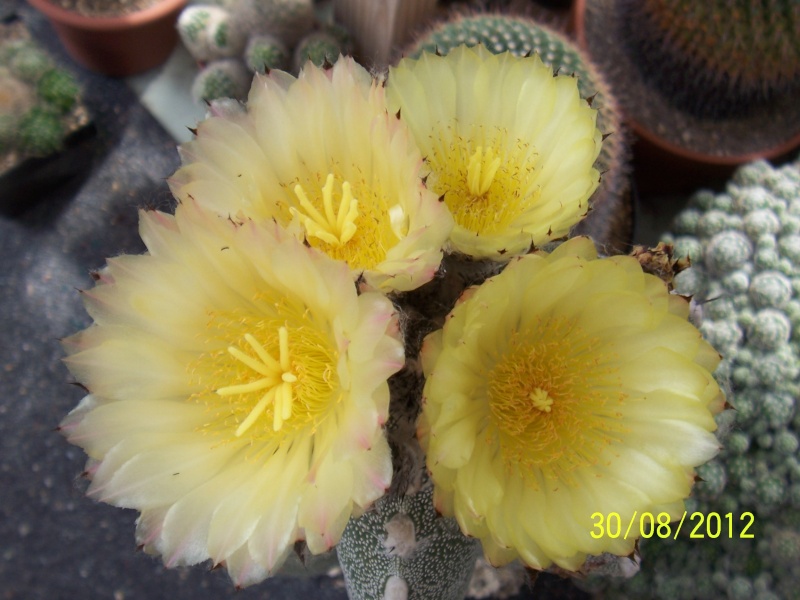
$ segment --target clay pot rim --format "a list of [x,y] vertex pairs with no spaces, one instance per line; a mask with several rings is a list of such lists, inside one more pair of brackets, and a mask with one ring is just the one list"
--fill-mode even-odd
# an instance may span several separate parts
[[[637,137],[652,145],[665,151],[696,163],[712,166],[734,166],[760,159],[775,159],[783,156],[800,146],[800,133],[775,145],[739,154],[719,155],[708,154],[677,145],[663,138],[641,124],[626,113],[624,106],[620,106],[626,121]],[[571,26],[580,48],[588,53],[584,24],[586,0],[574,0],[570,22]]]
[[103,16],[89,16],[65,9],[48,0],[27,0],[34,8],[53,20],[78,28],[89,30],[103,31],[125,29],[140,26],[158,20],[186,4],[187,0],[158,0],[154,5],[139,11],[123,15],[107,17]]

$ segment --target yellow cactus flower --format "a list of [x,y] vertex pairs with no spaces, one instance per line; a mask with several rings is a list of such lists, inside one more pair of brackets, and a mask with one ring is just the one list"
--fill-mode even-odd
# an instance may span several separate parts
[[595,125],[596,113],[579,95],[576,80],[567,76],[555,76],[537,55],[520,59],[507,52],[496,56],[483,47],[469,48],[461,45],[444,57],[425,53],[418,59],[404,59],[388,72],[387,93],[391,111],[399,110],[421,149],[427,165],[427,186],[445,201],[456,221],[450,240],[454,250],[479,258],[506,259],[565,235],[589,211],[588,200],[599,183],[599,173],[592,167],[600,151],[601,135]]
[[[688,320],[688,301],[667,291],[666,285],[654,275],[645,274],[634,257],[598,258],[591,240],[574,237],[548,255],[540,252],[512,260],[501,274],[468,291],[452,311],[443,329],[428,336],[423,346],[424,406],[419,431],[434,482],[436,507],[446,515],[454,515],[465,533],[480,538],[488,558],[497,565],[519,558],[537,570],[553,564],[575,571],[589,554],[629,555],[639,534],[643,512],[665,521],[680,517],[693,483],[694,467],[706,462],[718,451],[714,415],[722,409],[723,397],[712,375],[720,357]],[[607,533],[597,528],[598,514],[604,519],[613,513],[620,517],[624,531]]]
[[237,224],[188,202],[178,206],[175,217],[155,211],[141,213],[140,230],[149,254],[110,258],[94,289],[84,292],[86,308],[96,323],[66,340],[68,367],[90,392],[61,425],[69,441],[84,448],[89,457],[90,497],[122,507],[140,510],[136,538],[146,550],[161,554],[167,566],[194,564],[209,559],[226,567],[239,587],[262,580],[279,568],[297,540],[304,539],[313,553],[327,551],[338,541],[347,521],[385,493],[392,475],[390,451],[382,427],[388,417],[389,393],[387,378],[400,369],[405,360],[395,312],[388,299],[376,292],[358,294],[347,266],[295,240],[276,225]]
[[403,122],[387,110],[384,87],[350,58],[342,58],[329,70],[308,63],[297,79],[281,71],[256,76],[245,109],[237,110],[223,105],[211,106],[217,113],[198,125],[195,139],[180,147],[183,165],[169,181],[174,195],[181,200],[192,199],[221,214],[264,222],[275,220],[300,239],[349,265],[357,278],[362,275],[368,286],[385,291],[407,291],[431,280],[439,266],[443,248],[453,224],[451,216],[435,195],[424,187],[421,177],[422,157]]

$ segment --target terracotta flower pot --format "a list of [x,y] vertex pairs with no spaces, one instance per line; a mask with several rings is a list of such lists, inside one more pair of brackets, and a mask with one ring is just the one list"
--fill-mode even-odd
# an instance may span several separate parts
[[78,63],[93,71],[112,76],[121,77],[136,74],[158,66],[166,60],[176,45],[178,37],[175,25],[179,14],[188,0],[162,0],[149,8],[126,15],[109,17],[86,16],[65,9],[47,0],[27,0],[30,4],[50,20],[58,36],[68,52]]

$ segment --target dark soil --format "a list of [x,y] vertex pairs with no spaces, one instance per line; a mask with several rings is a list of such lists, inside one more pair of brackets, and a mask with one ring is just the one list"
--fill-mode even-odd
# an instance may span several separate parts
[[112,17],[125,15],[143,10],[157,4],[160,0],[49,0],[53,3],[67,10],[79,13],[86,16],[101,17]]

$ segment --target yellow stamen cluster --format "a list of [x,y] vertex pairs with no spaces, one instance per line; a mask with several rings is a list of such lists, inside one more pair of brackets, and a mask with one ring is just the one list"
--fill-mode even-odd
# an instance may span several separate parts
[[338,213],[334,213],[333,202],[334,176],[331,172],[327,177],[325,185],[322,189],[324,217],[313,205],[309,200],[302,186],[298,184],[294,187],[294,192],[306,214],[293,207],[289,209],[292,215],[299,218],[306,230],[307,236],[315,237],[330,245],[339,247],[351,240],[357,229],[356,222],[358,215],[358,203],[352,194],[350,183],[346,181],[342,183],[342,193]]
[[274,441],[308,427],[317,428],[336,402],[336,356],[331,340],[324,339],[309,313],[300,307],[278,302],[272,317],[259,318],[245,317],[235,314],[212,314],[210,326],[221,349],[203,355],[191,368],[199,392],[192,397],[207,404],[212,417],[204,429],[230,441],[248,435],[251,440]]
[[455,135],[450,145],[433,144],[434,150],[426,158],[431,171],[427,185],[436,193],[444,196],[444,200],[458,225],[475,234],[480,235],[499,233],[511,228],[516,219],[527,212],[538,201],[540,189],[538,185],[537,152],[524,140],[509,140],[507,132],[499,130],[485,132],[482,128],[468,136]]
[[[296,198],[296,205],[289,208],[290,215],[300,222],[304,230],[307,243],[336,259],[345,261],[354,271],[371,268],[385,260],[388,249],[407,232],[398,230],[386,196],[380,186],[371,185],[363,176],[347,180],[337,170],[324,176],[318,173],[296,180],[288,185]],[[334,208],[338,197],[338,211]]]
[[502,450],[503,458],[509,468],[521,466],[523,472],[533,467],[552,478],[557,477],[569,482],[569,473],[580,466],[596,464],[603,448],[614,440],[613,433],[623,431],[617,406],[625,399],[621,393],[609,394],[602,390],[615,388],[615,370],[608,364],[614,357],[601,355],[597,350],[598,341],[587,337],[572,323],[562,318],[537,319],[534,326],[512,333],[507,350],[500,356],[487,378],[487,389],[491,419]]
[[288,332],[286,327],[279,327],[279,358],[275,359],[251,334],[245,333],[244,340],[256,354],[259,360],[255,359],[233,346],[228,347],[229,354],[263,377],[249,383],[222,387],[216,390],[217,395],[224,396],[246,394],[267,389],[267,391],[236,430],[235,436],[239,437],[251,427],[269,404],[274,404],[273,419],[273,431],[280,431],[284,421],[291,417],[293,397],[292,384],[297,382],[297,376],[291,372],[288,343]]

